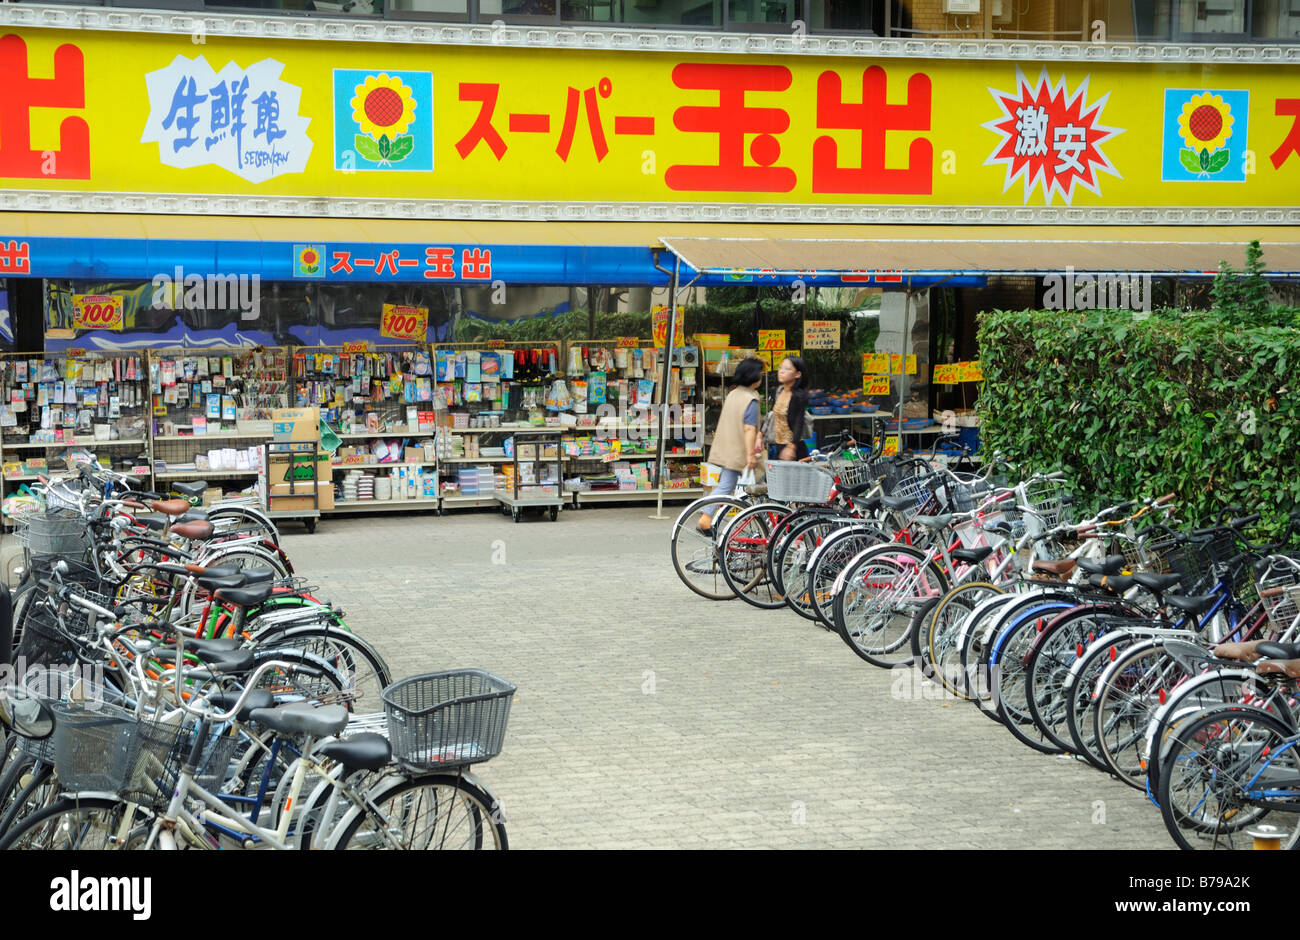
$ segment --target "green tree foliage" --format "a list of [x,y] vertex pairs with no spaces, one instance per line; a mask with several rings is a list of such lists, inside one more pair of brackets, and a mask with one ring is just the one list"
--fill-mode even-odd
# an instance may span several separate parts
[[1092,507],[1132,496],[1177,493],[1183,519],[1203,521],[1228,504],[1262,512],[1273,531],[1280,531],[1287,514],[1300,503],[1300,330],[1254,323],[1243,315],[1159,313],[1139,320],[1130,312],[996,311],[980,315],[979,338],[985,381],[979,404],[985,450],[997,450],[1034,469],[1069,468]]

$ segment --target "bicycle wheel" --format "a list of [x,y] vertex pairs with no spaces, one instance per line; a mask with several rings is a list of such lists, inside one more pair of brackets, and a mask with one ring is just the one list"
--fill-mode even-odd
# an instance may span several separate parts
[[1248,831],[1265,819],[1284,833],[1283,847],[1295,848],[1300,836],[1297,814],[1300,809],[1300,757],[1295,746],[1295,733],[1276,717],[1259,709],[1243,707],[1212,711],[1186,723],[1172,743],[1157,793],[1165,826],[1176,843],[1184,850],[1228,850],[1252,848],[1253,840]]
[[393,840],[402,850],[504,850],[509,847],[501,807],[483,791],[462,777],[453,775],[425,775],[400,781],[373,795],[370,801],[379,811],[380,816],[354,808],[343,821],[341,833],[333,843],[338,850],[389,849]]
[[832,508],[819,506],[794,510],[787,515],[774,529],[769,538],[765,563],[774,580],[776,591],[784,596],[786,592],[782,577],[783,573],[778,566],[778,557],[794,533],[808,523],[815,520],[833,520],[842,518]]
[[1020,622],[1029,611],[1055,600],[1074,602],[1069,596],[1037,591],[1026,594],[1006,595],[990,599],[983,611],[975,611],[970,620],[963,624],[960,655],[960,670],[967,684],[968,698],[988,717],[995,722],[1004,723],[998,708],[998,681],[1000,677],[992,668],[998,641],[1010,627]]
[[873,521],[866,520],[856,522],[844,530],[831,535],[809,561],[809,576],[810,610],[814,616],[827,630],[838,633],[834,620],[833,603],[836,583],[848,562],[868,549],[890,542],[890,535],[880,524]]
[[1084,656],[1072,666],[1065,683],[1066,721],[1072,749],[1100,771],[1109,772],[1097,742],[1093,717],[1096,686],[1100,677],[1121,652],[1135,642],[1133,635],[1115,632],[1099,638],[1085,649]]
[[1197,717],[1212,709],[1235,707],[1255,697],[1262,698],[1256,686],[1258,679],[1253,670],[1217,668],[1210,672],[1194,677],[1176,689],[1153,715],[1145,734],[1141,752],[1145,759],[1148,791],[1153,794],[1158,792],[1161,764],[1175,739],[1178,730],[1188,719]]
[[[710,496],[692,502],[678,517],[674,524],[670,542],[673,566],[680,580],[694,593],[711,600],[732,600],[737,596],[726,583],[718,559],[717,536],[746,505],[742,500],[725,496]],[[708,513],[711,517],[712,525],[708,531],[698,529],[700,515]]]
[[1081,608],[1064,612],[1048,624],[1038,636],[1030,652],[1025,672],[1025,692],[1029,715],[1041,734],[1061,751],[1076,753],[1067,726],[1068,698],[1066,680],[1074,663],[1114,618],[1115,612],[1109,609]]
[[359,636],[330,625],[321,624],[292,626],[267,631],[254,636],[253,641],[259,650],[272,650],[279,647],[290,647],[317,656],[335,669],[343,684],[342,689],[351,695],[350,702],[358,702],[372,705],[374,710],[382,710],[381,692],[392,683],[391,670],[377,651]]
[[5,785],[9,786],[8,791],[0,795],[0,836],[13,826],[51,803],[59,793],[59,787],[51,763],[24,761],[11,780],[6,772]]
[[861,658],[884,669],[910,660],[911,650],[909,632],[916,608],[930,598],[947,593],[948,585],[943,572],[920,551],[907,546],[889,545],[871,549],[863,553],[847,567],[834,601],[834,620],[844,642]]
[[983,600],[1006,593],[1005,589],[990,582],[970,582],[955,587],[940,599],[923,625],[924,653],[922,657],[923,669],[928,677],[940,682],[947,691],[969,699],[966,682],[961,670],[959,639],[962,625]]
[[1047,740],[1034,723],[1028,711],[1026,681],[1027,659],[1039,632],[1054,615],[1064,609],[1064,605],[1049,604],[1032,608],[1024,613],[1001,632],[990,648],[987,663],[988,673],[997,692],[996,713],[1013,736],[1028,746],[1043,753],[1059,753],[1063,750]]
[[0,838],[0,851],[15,850],[121,850],[141,847],[147,837],[153,816],[150,811],[107,797],[65,797],[16,824]]
[[1138,789],[1145,789],[1144,757],[1141,748],[1150,719],[1158,706],[1176,685],[1190,676],[1189,671],[1154,641],[1135,644],[1119,655],[1100,680],[1093,716],[1094,731],[1101,756],[1110,771],[1123,782]]
[[786,505],[775,503],[762,503],[743,510],[731,521],[719,540],[719,557],[724,579],[739,598],[761,609],[775,609],[785,605],[784,597],[776,591],[766,564],[768,544],[772,534],[791,511]]
[[810,578],[808,564],[817,549],[827,537],[845,526],[845,520],[828,517],[806,519],[787,534],[776,552],[770,569],[775,580],[777,591],[785,596],[787,605],[801,616],[816,621],[817,617],[812,608],[813,599],[809,589]]
[[218,506],[206,510],[208,519],[212,523],[217,534],[222,536],[237,532],[253,535],[266,540],[278,546],[280,542],[280,534],[272,521],[253,507],[233,506]]

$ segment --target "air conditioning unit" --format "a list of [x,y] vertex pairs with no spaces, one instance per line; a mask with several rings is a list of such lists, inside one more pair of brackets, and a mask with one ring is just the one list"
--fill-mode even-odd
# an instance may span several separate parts
[[943,12],[947,14],[978,14],[981,9],[980,0],[943,0]]
[[991,0],[992,4],[992,17],[994,21],[1000,24],[1006,24],[1011,22],[1013,18],[1013,0]]

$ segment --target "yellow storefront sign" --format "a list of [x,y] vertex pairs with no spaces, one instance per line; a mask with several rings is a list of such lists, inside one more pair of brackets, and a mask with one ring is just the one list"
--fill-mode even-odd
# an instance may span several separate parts
[[27,108],[31,126],[5,127],[0,147],[0,176],[9,190],[394,200],[484,200],[499,203],[618,203],[961,206],[986,208],[1289,207],[1300,205],[1300,119],[1292,70],[1272,65],[1208,63],[1033,62],[953,59],[774,56],[514,48],[504,46],[343,42],[209,36],[199,45],[188,34],[13,29],[0,54],[14,79],[5,90],[10,108]]
[[72,299],[74,329],[121,331],[123,324],[123,304],[121,295],[73,294]]

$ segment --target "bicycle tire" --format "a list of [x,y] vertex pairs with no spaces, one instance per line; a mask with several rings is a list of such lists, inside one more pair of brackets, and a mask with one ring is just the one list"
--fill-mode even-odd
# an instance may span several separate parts
[[[409,850],[508,850],[508,837],[499,805],[484,792],[461,776],[446,774],[430,774],[402,780],[374,794],[370,800],[385,816],[385,829],[390,833],[399,825],[404,849]],[[336,850],[383,849],[388,847],[383,839],[368,829],[378,821],[354,807],[341,822],[342,833],[331,841]],[[413,823],[419,823],[417,831],[411,834],[405,830]]]
[[[153,815],[152,811],[108,797],[71,797],[64,798],[17,823],[6,833],[0,836],[0,851],[19,850],[121,850],[141,847],[148,834]],[[125,821],[128,825],[124,838],[119,838]]]
[[390,667],[374,647],[356,634],[323,624],[290,626],[254,635],[253,641],[258,649],[273,649],[277,647],[289,646],[318,656],[334,667],[344,682],[344,690],[353,694],[352,702],[360,701],[373,703],[374,711],[382,710],[381,692],[393,681]]
[[1002,631],[989,649],[986,663],[990,676],[996,677],[997,696],[996,713],[1011,734],[1027,746],[1042,753],[1052,754],[1061,753],[1062,749],[1046,740],[1029,715],[1025,684],[1026,680],[1026,658],[1038,634],[1053,611],[1060,612],[1063,606],[1048,604],[1033,607],[1025,611]]
[[888,669],[908,661],[911,655],[909,632],[915,608],[933,595],[942,596],[949,588],[946,577],[934,561],[928,561],[925,553],[910,546],[891,544],[870,549],[857,556],[845,569],[834,603],[834,620],[842,640],[861,658],[873,665]]
[[1126,784],[1137,789],[1145,789],[1145,772],[1138,744],[1144,740],[1148,722],[1156,708],[1150,703],[1189,675],[1175,659],[1164,652],[1163,645],[1155,641],[1133,644],[1119,656],[1099,681],[1093,721],[1099,752],[1109,772]]
[[966,681],[960,670],[960,651],[957,645],[963,621],[974,612],[982,600],[1007,593],[1005,588],[990,582],[967,582],[952,588],[935,606],[923,628],[925,650],[923,670],[928,666],[927,677],[939,681],[947,691],[963,698],[969,698]]
[[1002,602],[989,607],[979,619],[963,627],[965,635],[960,654],[961,670],[972,693],[967,697],[988,717],[999,724],[1004,723],[998,711],[997,703],[1000,692],[996,687],[997,676],[992,673],[990,660],[996,647],[998,639],[1007,628],[1018,621],[1024,613],[1052,599],[1073,600],[1069,595],[1035,591],[1027,594],[1011,595]]
[[10,792],[0,795],[0,835],[25,818],[51,803],[60,792],[53,766],[47,763],[27,761],[12,781]]
[[[682,583],[699,596],[712,600],[734,600],[736,595],[725,582],[719,564],[717,548],[717,536],[726,526],[732,517],[746,506],[746,502],[736,498],[720,495],[704,497],[688,505],[676,519],[670,539],[670,548],[674,569]],[[711,528],[707,531],[698,529],[697,518],[711,508]],[[728,507],[720,519],[718,510],[723,507]]]
[[809,588],[810,592],[810,609],[820,624],[831,632],[838,632],[834,621],[833,604],[836,584],[847,563],[868,549],[891,541],[890,536],[879,523],[869,520],[860,520],[841,533],[837,533],[827,540],[817,553],[817,557],[810,560]]
[[781,543],[770,567],[778,590],[786,599],[787,605],[800,616],[815,622],[819,619],[813,609],[813,596],[809,588],[810,578],[808,563],[816,548],[832,533],[844,524],[843,520],[832,517],[806,519],[794,528]]
[[1067,727],[1073,750],[1099,770],[1109,772],[1096,740],[1092,712],[1095,703],[1094,692],[1098,680],[1105,670],[1121,651],[1136,641],[1132,635],[1117,631],[1098,639],[1086,649],[1081,661],[1072,667],[1071,676],[1067,678],[1066,702],[1067,710]]
[[719,557],[724,580],[741,600],[761,609],[776,609],[786,605],[784,598],[777,593],[766,563],[767,549],[772,533],[791,512],[789,507],[781,503],[767,502],[751,506],[737,514],[730,522],[719,540]]
[[1253,840],[1248,830],[1263,819],[1275,815],[1267,797],[1254,797],[1269,776],[1276,775],[1286,781],[1276,802],[1287,809],[1285,848],[1295,848],[1300,839],[1297,811],[1300,804],[1300,753],[1294,745],[1295,733],[1273,714],[1247,706],[1239,708],[1211,711],[1190,722],[1180,731],[1171,747],[1166,769],[1157,792],[1163,821],[1174,842],[1184,851],[1252,848]]
[[1070,668],[1102,631],[1099,619],[1113,620],[1117,614],[1112,607],[1098,608],[1088,606],[1066,611],[1054,618],[1039,635],[1031,649],[1025,671],[1025,694],[1029,715],[1041,734],[1061,751],[1077,754],[1067,728],[1068,705],[1065,684]]
[[247,529],[251,534],[255,534],[279,546],[281,537],[278,529],[271,520],[252,507],[228,506],[216,506],[206,510],[208,519],[220,534],[222,527],[217,524],[229,520],[231,525]]

